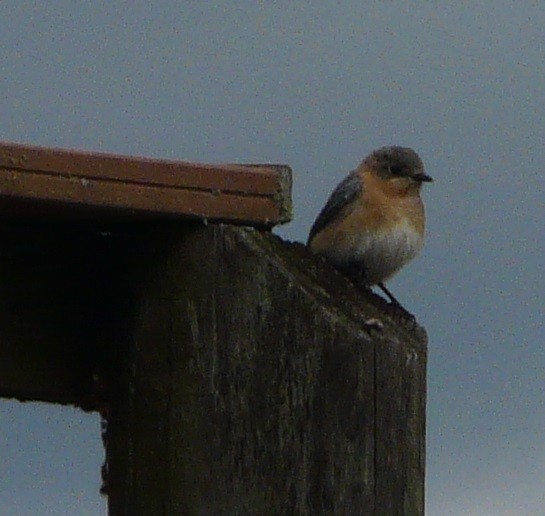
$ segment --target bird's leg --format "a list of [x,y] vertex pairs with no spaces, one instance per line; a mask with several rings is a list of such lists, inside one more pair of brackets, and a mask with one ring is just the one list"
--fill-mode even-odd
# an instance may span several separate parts
[[377,284],[377,285],[388,298],[392,304],[398,306],[398,307],[402,307],[401,303],[400,303],[384,284],[382,282]]
[[393,307],[401,312],[405,315],[412,319],[415,319],[414,315],[407,311],[383,283],[382,282],[377,284],[377,285],[382,291],[389,299]]
[[[343,266],[340,270],[357,288],[364,290],[370,290],[370,287],[366,277],[365,269],[359,263],[351,263]],[[392,309],[406,317],[413,320],[415,319],[414,315],[404,308],[401,304],[382,282],[377,284],[377,285],[387,297],[391,304]]]

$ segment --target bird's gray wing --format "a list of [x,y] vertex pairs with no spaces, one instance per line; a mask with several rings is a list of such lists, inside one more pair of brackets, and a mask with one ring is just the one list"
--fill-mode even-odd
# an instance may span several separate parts
[[342,214],[343,209],[348,205],[356,200],[361,194],[363,189],[363,185],[360,174],[356,171],[352,171],[335,189],[330,196],[328,200],[316,219],[310,231],[307,243],[307,246],[316,234]]

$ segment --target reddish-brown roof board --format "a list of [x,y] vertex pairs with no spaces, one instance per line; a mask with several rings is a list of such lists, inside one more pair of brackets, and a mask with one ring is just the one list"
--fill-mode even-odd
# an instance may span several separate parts
[[171,217],[178,216],[268,227],[287,222],[291,219],[291,169],[285,165],[217,165],[192,163],[31,146],[11,143],[0,143],[0,212],[23,214],[27,211],[45,214],[64,210],[77,217],[78,209],[89,212],[89,207],[96,216],[103,214],[116,217],[116,213]]

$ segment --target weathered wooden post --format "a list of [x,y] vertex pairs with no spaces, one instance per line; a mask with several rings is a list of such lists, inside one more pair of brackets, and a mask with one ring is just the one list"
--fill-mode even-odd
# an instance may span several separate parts
[[[424,514],[424,462],[426,335],[422,328],[394,318],[384,301],[370,293],[361,293],[327,264],[309,255],[301,245],[284,242],[262,229],[287,219],[289,208],[289,174],[286,167],[210,167],[40,149],[5,144],[0,150],[0,209],[4,215],[0,263],[0,396],[76,404],[87,410],[101,410],[105,423],[104,487],[111,515],[190,514]],[[383,321],[383,330],[365,323],[372,317]]]

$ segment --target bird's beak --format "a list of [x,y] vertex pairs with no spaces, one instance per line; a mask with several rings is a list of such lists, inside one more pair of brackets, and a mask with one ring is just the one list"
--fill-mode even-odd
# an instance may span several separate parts
[[433,178],[430,176],[424,173],[422,173],[415,176],[415,179],[420,182],[433,182]]

